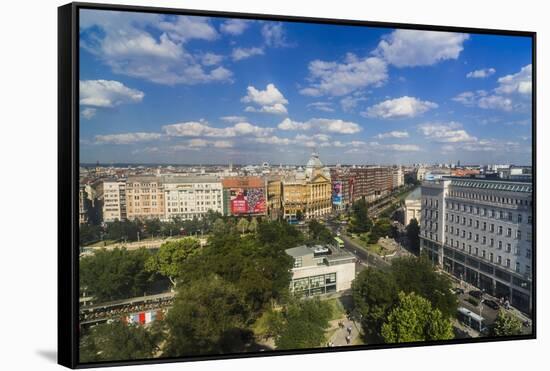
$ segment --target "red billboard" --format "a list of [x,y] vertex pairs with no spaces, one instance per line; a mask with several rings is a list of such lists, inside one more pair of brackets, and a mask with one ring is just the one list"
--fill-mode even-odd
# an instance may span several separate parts
[[231,214],[235,215],[244,214],[265,214],[266,208],[265,188],[234,188],[230,190],[230,204]]

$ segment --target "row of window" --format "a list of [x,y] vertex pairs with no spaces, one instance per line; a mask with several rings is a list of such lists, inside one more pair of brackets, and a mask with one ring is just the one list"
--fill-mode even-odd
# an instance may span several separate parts
[[[515,219],[513,213],[508,211],[489,209],[482,207],[469,205],[446,201],[446,205],[448,209],[453,210],[465,212],[475,215],[485,216],[491,218],[510,221],[515,221],[518,223],[523,223],[523,217],[521,213],[516,214]],[[532,217],[528,216],[527,221],[528,225],[532,223]]]
[[[452,238],[445,237],[445,244],[449,244],[453,247],[459,248],[460,241]],[[519,256],[521,255],[521,248],[518,246],[514,246],[514,255]],[[512,246],[510,243],[506,243],[505,252],[510,253],[512,252]],[[504,245],[502,241],[497,241],[497,249],[502,250]],[[531,258],[531,249],[526,249],[525,258]],[[495,247],[495,241],[491,238],[488,244],[489,247]],[[487,245],[487,240],[483,236],[481,244],[483,245]],[[462,242],[462,249],[465,250],[465,242]],[[475,242],[479,242],[479,240],[475,240]],[[470,247],[472,246],[468,245]]]
[[[445,225],[445,232],[449,232],[457,236],[461,235],[461,237],[466,238],[466,234],[468,235],[468,239],[472,239],[473,235],[471,231],[462,230],[457,227]],[[485,222],[482,223],[480,228],[480,224],[477,219],[474,224],[474,229],[481,229],[483,231],[487,231],[487,223]],[[505,236],[511,238],[514,233],[513,232],[512,228],[506,228]],[[503,235],[504,229],[501,225],[496,228],[496,234]],[[515,234],[515,239],[521,240],[521,231],[516,229]],[[495,225],[490,223],[488,230],[491,233],[495,233]],[[468,226],[472,227],[471,218]],[[476,241],[480,234],[475,234]],[[435,223],[436,227],[437,230],[437,223]],[[432,222],[429,223],[432,224]],[[462,224],[465,225],[465,223]]]
[[532,206],[532,200],[527,200],[509,197],[504,197],[498,196],[494,194],[486,194],[474,193],[459,191],[450,191],[448,195],[451,197],[458,197],[468,199],[485,201],[490,202],[495,202],[503,204],[514,205]]
[[[472,246],[468,244],[468,250],[467,250],[470,255],[479,256],[483,259],[487,259],[489,262],[498,264],[499,265],[503,265],[507,267],[507,268],[511,268],[511,259],[507,258],[504,261],[502,255],[497,255],[495,260],[494,253],[490,252],[489,251],[488,255],[486,250],[481,250],[481,256],[480,254],[480,250],[478,247],[472,248]],[[515,266],[515,271],[519,273],[521,272],[521,263],[518,261],[516,261]],[[530,265],[525,265],[524,274],[530,274],[531,269]],[[527,257],[530,258],[531,252],[529,248]],[[464,244],[462,244],[462,250],[466,251]]]

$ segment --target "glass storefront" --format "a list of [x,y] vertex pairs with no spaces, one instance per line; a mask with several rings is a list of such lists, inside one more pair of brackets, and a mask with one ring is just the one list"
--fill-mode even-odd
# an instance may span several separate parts
[[336,273],[331,273],[327,274],[314,276],[293,280],[291,283],[291,288],[295,293],[300,294],[305,296],[320,295],[328,293],[336,292]]

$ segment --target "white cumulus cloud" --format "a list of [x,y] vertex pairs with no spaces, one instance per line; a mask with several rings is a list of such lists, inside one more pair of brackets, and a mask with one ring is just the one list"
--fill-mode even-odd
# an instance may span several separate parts
[[239,19],[229,19],[221,24],[220,26],[220,30],[222,33],[229,34],[235,36],[237,36],[241,34],[247,29],[250,22],[251,21]]
[[278,125],[279,130],[295,131],[302,130],[302,131],[309,130],[315,130],[323,132],[342,134],[354,134],[360,132],[361,128],[357,123],[336,119],[314,118],[304,122],[293,121],[293,120],[287,118]]
[[192,121],[162,126],[162,130],[166,135],[176,137],[225,137],[250,136],[267,136],[275,129],[256,126],[246,122],[239,122],[232,126],[220,128],[210,126],[205,122],[196,122]]
[[247,87],[247,95],[240,100],[245,103],[250,103],[255,105],[258,107],[248,106],[245,110],[249,112],[261,112],[279,114],[286,114],[287,112],[286,105],[288,104],[288,100],[284,96],[276,87],[273,83],[267,85],[265,90],[259,90],[252,86]]
[[530,64],[525,66],[517,73],[504,76],[498,79],[499,86],[495,90],[496,93],[504,94],[508,94],[517,93],[525,95],[530,95],[532,91],[532,65]]
[[111,134],[105,135],[96,135],[95,138],[96,143],[103,144],[131,144],[141,142],[145,142],[160,139],[162,135],[158,133],[136,132],[134,133]]
[[256,47],[252,47],[250,48],[234,48],[231,55],[233,60],[235,61],[239,61],[245,59],[258,55],[262,55],[265,53],[264,52],[263,48]]
[[307,87],[300,90],[300,94],[311,96],[320,96],[324,95],[335,96],[343,96],[368,86],[380,86],[387,80],[388,76],[386,63],[381,59],[377,57],[372,57],[360,58],[349,52],[342,63],[317,60],[310,62],[308,67],[311,84]]
[[453,32],[429,31],[398,29],[388,35],[384,36],[374,53],[383,58],[389,63],[397,67],[403,67],[426,66],[433,65],[441,61],[458,58],[463,48],[464,41],[468,39],[470,35]]
[[456,122],[451,122],[447,123],[427,123],[419,125],[418,128],[419,132],[423,134],[428,140],[441,143],[475,142],[478,138],[472,136],[463,129],[461,124]]
[[400,118],[408,118],[415,117],[424,113],[431,109],[439,107],[436,103],[428,101],[423,101],[415,97],[403,96],[404,97],[386,100],[370,107],[366,111],[361,113],[363,116],[387,119]]
[[396,138],[407,138],[409,137],[409,133],[406,131],[389,131],[391,132],[381,133],[375,136],[379,139]]
[[486,69],[481,69],[472,71],[468,73],[467,73],[466,77],[469,78],[476,78],[481,79],[486,78],[494,74],[495,74],[496,70],[493,68],[484,68]]
[[143,92],[136,89],[131,89],[118,81],[110,80],[82,80],[79,82],[80,98],[80,105],[99,107],[112,107],[127,103],[134,103],[141,102],[145,94]]

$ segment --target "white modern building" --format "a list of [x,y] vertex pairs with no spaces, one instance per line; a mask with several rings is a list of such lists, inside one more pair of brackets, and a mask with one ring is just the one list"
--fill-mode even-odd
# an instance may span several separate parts
[[527,182],[516,182],[497,180],[454,178],[442,179],[423,183],[421,189],[421,207],[422,217],[420,243],[421,250],[435,263],[441,266],[448,272],[496,297],[509,298],[511,305],[529,314],[532,308],[531,292],[532,259],[533,248],[532,237],[532,184]]
[[351,288],[351,284],[355,277],[355,257],[348,252],[333,246],[307,246],[303,245],[285,250],[287,254],[294,258],[294,266],[292,270],[292,279],[290,287],[290,291],[306,296],[321,295],[344,291]]
[[122,221],[126,219],[126,192],[125,194],[126,185],[126,181],[110,180],[103,181],[103,203],[102,210],[103,222],[112,222],[116,220]]
[[201,218],[210,210],[217,212],[223,213],[223,189],[221,180],[217,177],[207,176],[164,176],[163,180],[165,207],[165,220],[172,220],[175,216],[185,220],[190,220],[194,218]]
[[416,219],[419,224],[421,223],[421,190],[419,186],[407,196],[404,201],[404,219],[403,223],[405,226],[409,224],[412,219]]

